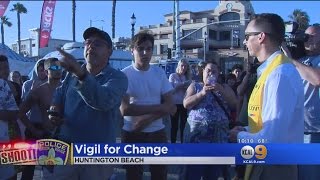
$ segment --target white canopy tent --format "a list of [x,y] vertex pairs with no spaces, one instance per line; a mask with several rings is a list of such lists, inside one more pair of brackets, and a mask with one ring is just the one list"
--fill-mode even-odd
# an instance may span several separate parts
[[5,55],[8,59],[9,63],[10,71],[19,71],[22,76],[28,76],[29,73],[33,68],[35,64],[35,62],[31,59],[24,57],[18,54],[12,50],[7,46],[1,43],[0,44],[0,53],[1,55]]
[[[70,42],[72,43],[67,43],[61,48],[64,50],[68,53],[72,54],[78,61],[84,61],[83,52],[84,48],[82,43],[76,42]],[[44,56],[44,59],[49,58],[58,58],[58,59],[62,58],[61,54],[57,51],[53,51]]]
[[[131,65],[133,57],[131,53],[132,52],[120,50],[113,50],[113,52],[110,58],[109,64],[110,62],[111,66],[117,69],[123,69],[123,68],[128,66]],[[70,42],[72,43],[67,43],[61,48],[64,50],[74,56],[78,61],[82,61],[82,62],[86,61],[84,59],[83,52],[84,54],[84,47],[83,43],[75,42]],[[44,58],[51,58],[49,57],[61,58],[61,54],[57,51],[53,51],[45,56]]]

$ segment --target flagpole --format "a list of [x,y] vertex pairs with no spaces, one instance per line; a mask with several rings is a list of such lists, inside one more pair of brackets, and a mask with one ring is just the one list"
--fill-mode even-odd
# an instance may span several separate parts
[[43,5],[41,10],[40,25],[38,33],[38,61],[40,58],[40,37],[41,39],[40,34],[41,36],[42,22],[43,10],[45,3],[45,1],[43,1]]

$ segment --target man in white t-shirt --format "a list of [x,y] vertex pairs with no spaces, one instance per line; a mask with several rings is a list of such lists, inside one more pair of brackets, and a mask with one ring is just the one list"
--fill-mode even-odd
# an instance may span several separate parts
[[[124,124],[122,134],[122,142],[127,143],[166,143],[167,141],[162,117],[176,112],[176,107],[172,100],[172,86],[169,82],[164,72],[160,67],[154,66],[150,66],[150,62],[153,50],[154,43],[154,39],[153,35],[146,32],[140,32],[133,37],[132,44],[132,51],[134,58],[134,63],[130,66],[122,70],[128,76],[128,88],[127,93],[123,99],[120,107],[122,115],[124,116]],[[142,166],[126,166],[127,174],[127,180],[142,180],[143,170]],[[153,179],[167,179],[167,175],[166,166],[160,165],[150,165],[151,177]]]
[[[0,143],[8,142],[9,141],[8,122],[9,121],[14,121],[16,120],[18,107],[17,106],[13,95],[7,82],[2,79],[0,79]],[[15,176],[15,171],[13,165],[0,165],[0,179],[9,179]]]

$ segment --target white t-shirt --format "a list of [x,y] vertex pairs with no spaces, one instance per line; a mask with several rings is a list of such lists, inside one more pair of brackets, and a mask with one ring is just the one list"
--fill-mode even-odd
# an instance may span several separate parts
[[[175,89],[176,86],[178,86],[182,84],[187,80],[185,75],[183,75],[181,76],[176,73],[172,73],[172,75],[171,73],[169,77],[169,81]],[[179,89],[174,91],[173,98],[174,103],[177,104],[181,104],[179,105],[183,104],[184,96],[185,98],[186,88],[183,89]]]
[[[0,110],[18,110],[16,103],[10,88],[6,81],[0,79]],[[8,123],[4,119],[0,119],[0,142],[5,142],[9,141],[8,127]],[[7,179],[13,176],[15,172],[13,166],[11,165],[0,165],[0,179]]]
[[[166,76],[165,72],[159,67],[150,65],[150,68],[146,71],[141,71],[134,67],[134,65],[131,65],[122,70],[128,77],[128,88],[127,93],[130,97],[130,104],[149,105],[161,104],[161,96],[167,93],[173,89]],[[164,128],[164,125],[161,118],[154,121],[148,126],[141,132],[154,132]],[[131,116],[124,116],[124,124],[123,129],[127,131],[132,131],[133,117]]]

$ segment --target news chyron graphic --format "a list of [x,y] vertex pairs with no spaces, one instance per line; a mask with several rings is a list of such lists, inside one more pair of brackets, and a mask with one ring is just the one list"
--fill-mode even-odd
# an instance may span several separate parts
[[68,161],[69,153],[70,149],[70,145],[64,142],[58,140],[52,139],[41,139],[34,142],[12,142],[0,144],[0,164],[26,165],[66,165]]
[[0,160],[1,158],[0,164],[3,165],[7,164],[22,165],[35,165],[37,162],[37,154],[35,144],[31,144],[24,142],[18,142],[14,143],[10,143],[2,144],[0,146]]
[[253,149],[253,147],[249,145],[246,145],[241,148],[241,156],[244,160],[243,159],[243,163],[248,164],[253,164],[258,163],[256,164],[267,163],[263,160],[267,157],[268,152],[266,146],[262,145],[256,145]]
[[[19,165],[64,165],[107,164],[128,165],[137,164],[135,165],[149,164],[197,164],[202,165],[206,164],[210,165],[221,164],[227,165],[236,164],[258,164],[287,163],[287,164],[299,162],[305,158],[300,158],[299,160],[293,161],[289,153],[281,154],[278,147],[276,152],[274,146],[268,145],[268,153],[266,145],[252,144],[163,144],[120,144],[90,143],[73,143],[69,144],[55,139],[43,139],[35,141],[17,142],[0,143],[0,165],[8,164]],[[299,149],[298,146],[292,149]],[[298,156],[294,156],[296,159]]]

